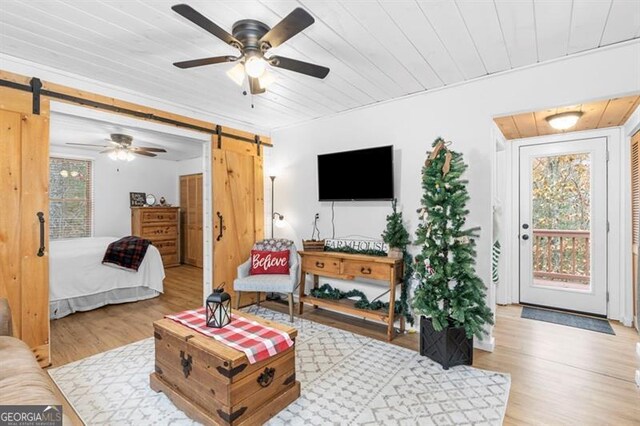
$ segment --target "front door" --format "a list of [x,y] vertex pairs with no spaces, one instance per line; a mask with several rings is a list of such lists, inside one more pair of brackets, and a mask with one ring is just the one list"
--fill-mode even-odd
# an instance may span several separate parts
[[563,142],[533,145],[520,147],[520,302],[600,315],[607,315],[607,138],[593,138]]

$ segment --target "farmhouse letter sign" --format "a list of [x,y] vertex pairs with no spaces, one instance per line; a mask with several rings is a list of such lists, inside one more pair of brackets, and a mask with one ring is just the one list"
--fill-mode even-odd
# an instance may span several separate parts
[[369,240],[362,240],[340,239],[327,239],[325,242],[325,246],[330,248],[337,249],[347,247],[357,250],[376,250],[381,251],[388,252],[389,246],[385,243],[381,241]]

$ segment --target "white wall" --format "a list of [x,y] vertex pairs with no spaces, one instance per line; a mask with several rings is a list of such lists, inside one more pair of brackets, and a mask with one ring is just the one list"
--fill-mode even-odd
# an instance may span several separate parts
[[163,195],[167,202],[174,205],[178,204],[177,171],[179,162],[159,159],[149,159],[138,156],[133,162],[117,162],[110,159],[105,155],[98,155],[82,150],[51,146],[51,156],[57,155],[72,158],[82,158],[93,159],[94,209],[94,236],[119,236],[131,235],[131,225],[129,201],[129,192],[142,192],[154,194],[158,201]]
[[[310,237],[313,214],[319,211],[321,235],[331,236],[330,203],[317,202],[316,154],[391,144],[395,146],[396,175],[396,194],[413,235],[417,225],[416,210],[421,196],[420,175],[426,152],[435,138],[441,136],[453,142],[452,149],[462,152],[469,167],[467,174],[470,196],[468,225],[482,227],[478,248],[477,272],[486,283],[490,283],[492,169],[494,144],[491,134],[493,116],[602,99],[640,91],[640,42],[632,42],[613,47],[496,75],[470,82],[367,107],[271,132],[275,147],[268,156],[266,169],[275,168],[281,170],[277,181],[276,210],[285,215],[291,227],[283,233],[300,244],[301,239]],[[336,236],[355,234],[377,237],[384,228],[385,216],[389,211],[389,203],[368,202],[364,203],[336,203]],[[373,295],[381,292],[380,288],[369,287],[368,294]],[[342,288],[352,287],[348,282]]]

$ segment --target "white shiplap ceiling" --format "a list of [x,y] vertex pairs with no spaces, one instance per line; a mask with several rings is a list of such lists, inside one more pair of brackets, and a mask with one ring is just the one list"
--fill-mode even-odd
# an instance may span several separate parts
[[[190,107],[201,111],[266,129],[279,127],[414,93],[455,83],[640,37],[640,0],[481,0],[399,1],[237,0],[233,1],[191,0],[29,0],[0,0],[0,52]],[[331,67],[330,75],[324,81],[274,68],[277,80],[265,94],[250,98],[224,74],[233,64],[215,65],[188,70],[174,68],[171,62],[208,56],[235,54],[235,50],[170,10],[170,6],[184,1],[229,31],[235,21],[246,18],[258,19],[272,26],[296,7],[303,7],[315,17],[316,23],[272,52]]]
[[[123,133],[133,137],[133,146],[142,146],[167,149],[167,153],[160,153],[154,158],[177,161],[202,157],[202,141],[193,138],[131,125],[124,125],[118,122],[61,113],[52,112],[50,123],[50,150],[53,154],[65,151],[72,150],[94,157],[101,151],[106,149],[100,146],[109,145],[105,140],[113,133]],[[95,147],[91,147],[68,145],[70,143],[77,143],[95,145]],[[110,114],[103,114],[108,118]]]

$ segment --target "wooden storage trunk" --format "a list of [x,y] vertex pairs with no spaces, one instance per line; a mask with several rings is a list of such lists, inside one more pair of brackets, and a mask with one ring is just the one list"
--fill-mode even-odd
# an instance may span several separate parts
[[[192,418],[205,424],[236,425],[242,424],[247,425],[262,424],[300,396],[300,385],[295,376],[295,346],[266,360],[251,365],[243,352],[235,350],[170,319],[162,319],[154,323],[155,349],[155,371],[150,378],[152,390],[164,392],[176,406]],[[293,328],[244,313],[242,315],[274,328],[284,330],[294,340],[298,332]]]

